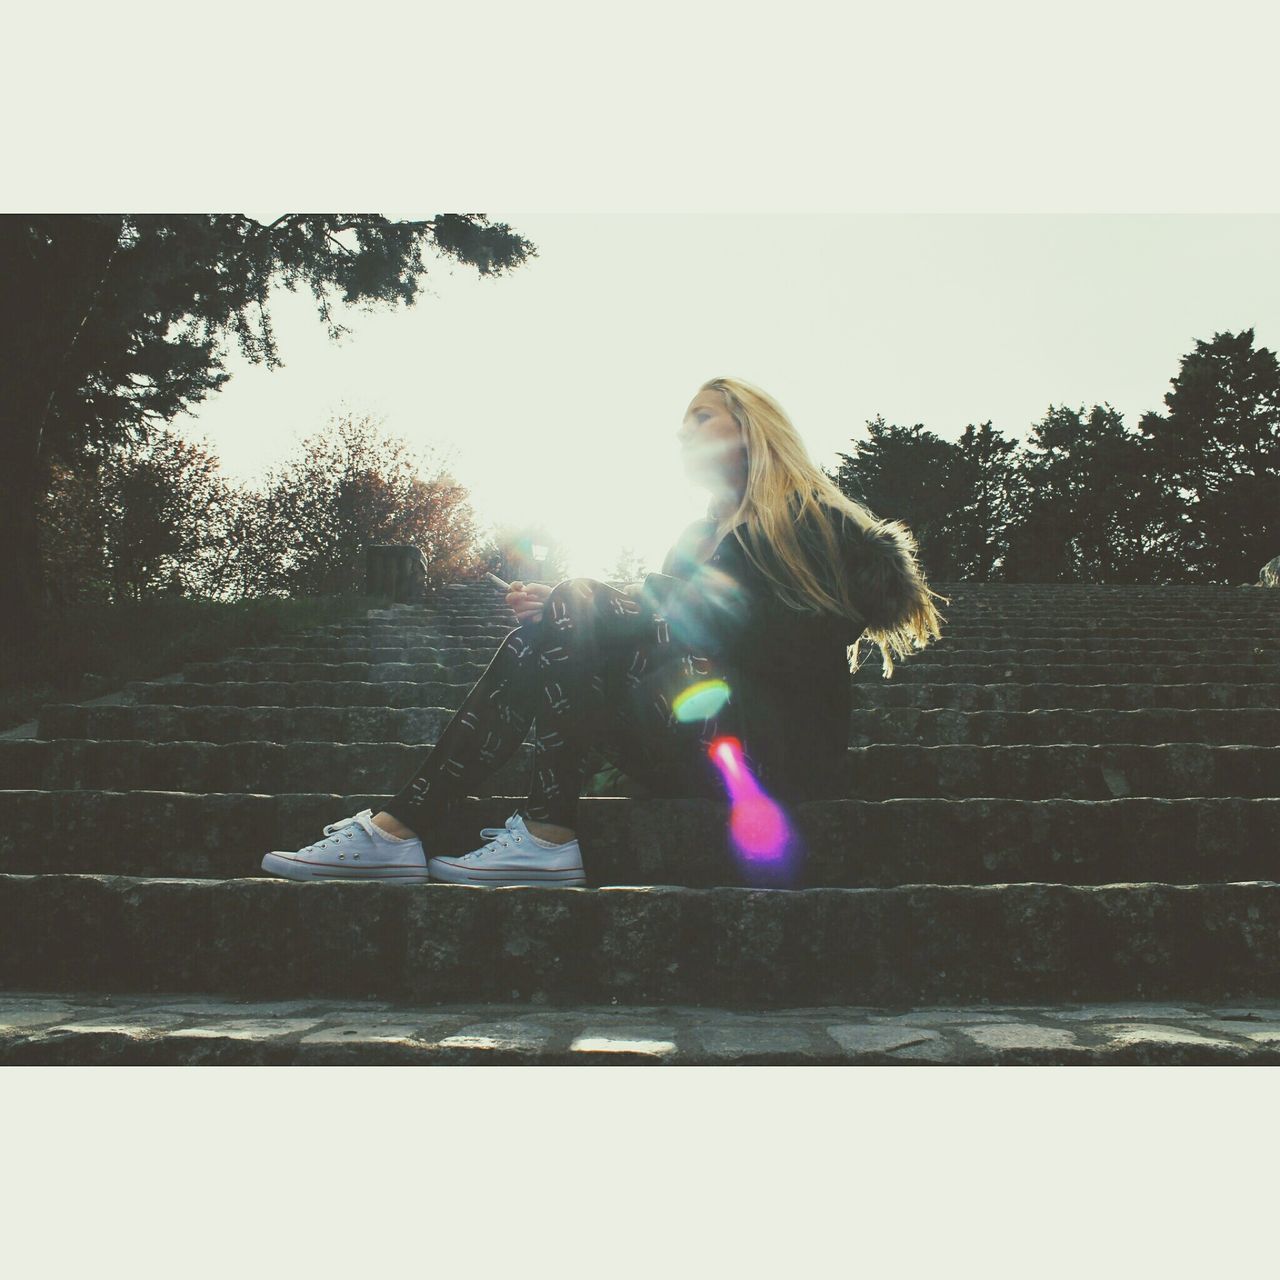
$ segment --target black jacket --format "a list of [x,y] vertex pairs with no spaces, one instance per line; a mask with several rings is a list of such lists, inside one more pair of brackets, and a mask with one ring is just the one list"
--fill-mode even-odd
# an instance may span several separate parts
[[[761,785],[784,802],[836,796],[844,793],[851,704],[848,650],[869,625],[883,626],[913,571],[899,540],[875,525],[863,532],[841,512],[823,506],[820,517],[833,521],[854,600],[865,615],[864,626],[838,614],[796,611],[781,601],[770,581],[747,559],[734,529],[727,532],[703,564],[693,559],[692,550],[715,529],[710,517],[690,524],[669,551],[660,574],[646,577],[643,598],[668,620],[673,641],[716,660],[743,715],[746,744],[760,770]],[[815,546],[811,522],[796,526],[802,545]]]

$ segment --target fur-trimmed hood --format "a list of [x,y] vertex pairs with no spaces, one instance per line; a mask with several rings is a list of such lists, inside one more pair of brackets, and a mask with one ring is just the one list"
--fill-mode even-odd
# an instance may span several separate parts
[[919,561],[915,538],[906,526],[895,520],[874,519],[866,528],[858,528],[853,520],[841,513],[841,542],[850,593],[865,622],[866,633],[884,651],[887,674],[892,672],[893,659],[923,648],[933,639],[939,638],[942,618],[932,601],[946,599],[931,591]]
[[[944,599],[927,586],[912,532],[898,520],[873,520],[865,527],[842,509],[822,508],[833,521],[845,583],[861,626],[857,636],[867,636],[883,653],[885,676],[893,672],[893,660],[917,651],[941,635],[942,616],[932,602]],[[813,532],[806,532],[803,540],[814,548]]]
[[904,624],[918,603],[922,587],[922,575],[917,559],[914,539],[906,527],[895,521],[877,520],[864,529],[858,529],[851,520],[844,520],[841,531],[842,545],[846,553],[846,563],[850,592],[858,606],[869,630],[893,631]]
[[[940,635],[940,618],[917,558],[914,536],[901,522],[877,519],[864,529],[847,512],[822,508],[834,528],[844,576],[857,618],[848,618],[845,630],[851,645],[864,635],[882,648],[886,675],[893,673],[893,659],[921,648]],[[777,588],[743,555],[734,529],[724,535],[704,564],[692,556],[693,547],[710,533],[707,519],[690,525],[668,554],[661,575],[650,575],[649,582],[667,575],[694,580],[695,590],[680,593],[684,616],[717,613],[715,568],[728,572],[743,590],[725,597],[723,630],[727,633],[740,623],[755,645],[763,634],[794,637],[797,613],[778,599]],[[797,535],[817,564],[828,558],[825,544],[808,518],[797,527]]]

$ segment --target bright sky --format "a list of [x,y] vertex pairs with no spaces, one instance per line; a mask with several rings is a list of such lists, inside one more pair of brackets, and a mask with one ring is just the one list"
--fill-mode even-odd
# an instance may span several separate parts
[[542,519],[568,546],[571,575],[607,576],[626,545],[656,570],[679,529],[705,511],[706,495],[683,475],[674,434],[700,382],[717,375],[740,376],[772,393],[791,415],[817,462],[831,470],[876,415],[903,425],[919,422],[947,439],[988,418],[1007,435],[1021,437],[1051,404],[1115,406],[1131,426],[1147,409],[1160,409],[1181,356],[1218,330],[1254,327],[1258,345],[1280,347],[1280,216],[1151,214],[533,214],[487,209],[536,244],[540,255],[507,276],[481,280],[472,269],[429,258],[426,289],[413,308],[344,314],[352,334],[331,343],[308,294],[276,290],[271,311],[284,367],[272,373],[231,355],[232,379],[202,407],[174,424],[192,439],[205,439],[232,478],[254,480],[342,409],[374,414],[415,449],[434,447],[471,491],[480,523]]

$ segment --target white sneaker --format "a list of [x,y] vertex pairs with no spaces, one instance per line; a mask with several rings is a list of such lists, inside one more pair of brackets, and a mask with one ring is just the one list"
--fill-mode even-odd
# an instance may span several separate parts
[[350,879],[426,882],[429,878],[424,850],[419,837],[395,839],[372,823],[372,808],[323,827],[326,838],[294,852],[272,851],[263,858],[262,869],[272,874],[293,880]]
[[483,828],[480,834],[489,840],[483,847],[459,857],[434,857],[427,864],[433,880],[472,885],[541,885],[552,884],[581,886],[586,884],[578,838],[553,846],[536,843],[518,812],[510,817],[503,828]]

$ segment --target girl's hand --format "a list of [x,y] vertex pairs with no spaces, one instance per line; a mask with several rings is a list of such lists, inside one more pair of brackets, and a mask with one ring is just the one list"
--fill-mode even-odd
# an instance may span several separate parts
[[507,605],[515,612],[521,623],[541,620],[544,604],[551,592],[551,587],[541,583],[532,583],[526,584],[520,581],[513,581],[505,598]]

